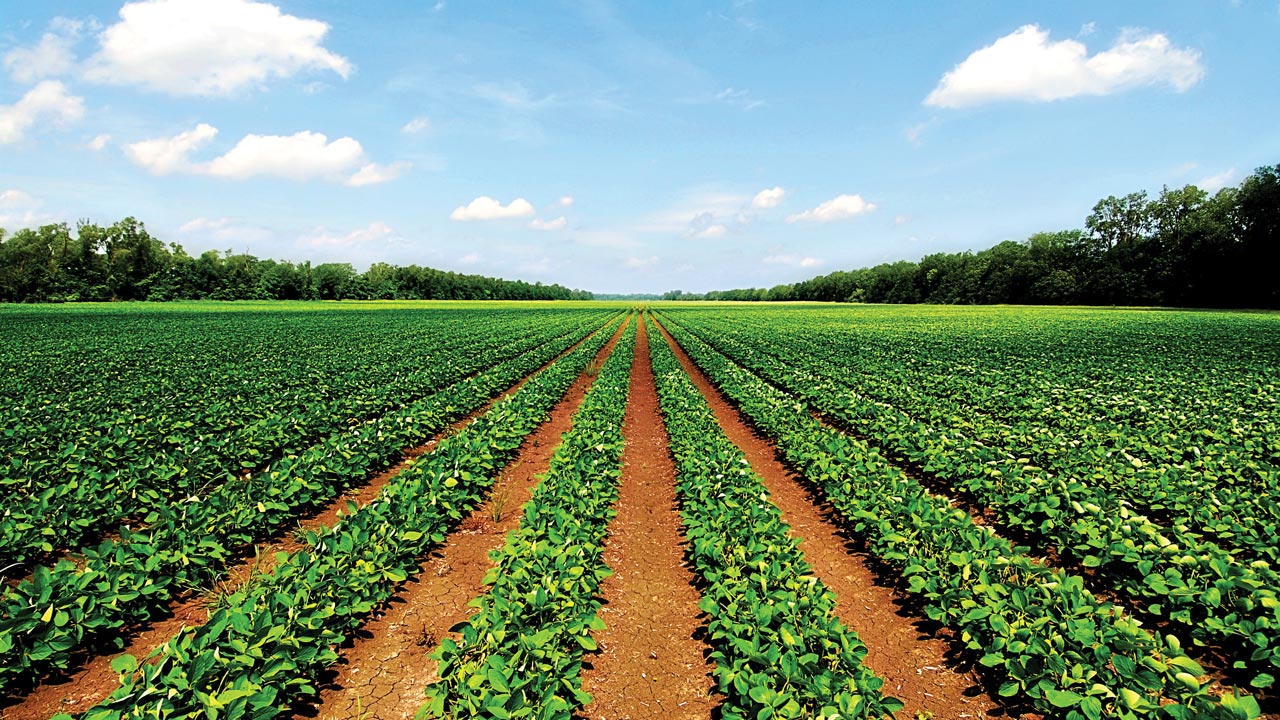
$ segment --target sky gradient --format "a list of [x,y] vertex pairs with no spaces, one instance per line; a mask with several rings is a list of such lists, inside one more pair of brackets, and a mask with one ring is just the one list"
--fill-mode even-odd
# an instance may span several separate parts
[[1280,5],[1269,1],[912,3],[908,14],[897,4],[797,4],[742,0],[705,3],[492,3],[455,0],[350,4],[336,0],[149,0],[127,3],[0,0],[0,228],[137,216],[161,240],[179,242],[193,255],[213,248],[293,261],[412,264],[618,293],[766,286],[933,252],[979,249],[1039,231],[1080,227],[1094,202],[1107,195],[1194,183],[1210,189],[1236,183],[1259,165],[1280,163]]

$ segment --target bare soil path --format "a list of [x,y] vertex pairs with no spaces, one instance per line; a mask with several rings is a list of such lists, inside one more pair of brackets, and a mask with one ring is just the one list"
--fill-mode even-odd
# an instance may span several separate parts
[[662,333],[694,383],[708,401],[724,433],[745,453],[754,471],[761,476],[773,502],[777,505],[815,573],[838,597],[837,616],[858,634],[868,649],[865,665],[886,681],[884,692],[905,702],[901,717],[912,717],[917,713],[931,713],[938,718],[985,718],[1006,716],[999,705],[971,675],[958,669],[948,657],[949,644],[931,632],[929,623],[902,611],[903,601],[892,589],[893,578],[880,578],[874,560],[852,547],[824,501],[810,493],[804,481],[781,462],[774,444],[756,434],[749,422],[713,384],[663,328]]
[[693,572],[685,565],[681,521],[676,509],[675,470],[659,408],[645,327],[640,324],[631,374],[628,405],[623,426],[625,445],[616,518],[611,522],[603,556],[614,574],[602,582],[601,593],[606,603],[599,612],[607,627],[595,635],[601,652],[587,656],[583,672],[583,687],[594,700],[580,714],[592,720],[693,719],[709,718],[717,702],[712,696],[712,664],[704,658],[709,646],[694,637],[704,625]]

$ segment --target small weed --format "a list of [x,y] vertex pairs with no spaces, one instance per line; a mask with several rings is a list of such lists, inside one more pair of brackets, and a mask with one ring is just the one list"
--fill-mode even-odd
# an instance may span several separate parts
[[495,525],[501,522],[504,516],[506,507],[510,497],[510,487],[504,484],[494,490],[490,497],[489,506],[489,516]]
[[599,358],[595,358],[590,361],[587,364],[584,371],[587,376],[593,378],[597,376],[603,367],[603,360]]

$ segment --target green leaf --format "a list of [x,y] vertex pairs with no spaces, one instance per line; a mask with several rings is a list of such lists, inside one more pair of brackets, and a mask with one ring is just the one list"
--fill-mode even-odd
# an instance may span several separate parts
[[1059,708],[1064,708],[1073,707],[1082,701],[1084,697],[1074,692],[1070,691],[1054,689],[1048,689],[1045,694],[1050,703]]

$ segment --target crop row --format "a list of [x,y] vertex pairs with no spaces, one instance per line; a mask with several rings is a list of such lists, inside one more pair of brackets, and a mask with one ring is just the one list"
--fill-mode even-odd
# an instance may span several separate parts
[[[347,429],[355,422],[399,408],[427,393],[482,369],[496,356],[503,357],[540,344],[582,325],[579,318],[561,323],[550,323],[527,341],[521,342],[517,325],[478,326],[456,351],[422,367],[401,368],[402,376],[344,399],[319,402],[296,408],[296,400],[274,389],[256,388],[265,403],[274,404],[271,414],[237,430],[187,439],[182,431],[145,422],[96,437],[77,448],[78,460],[60,460],[59,481],[9,501],[0,518],[0,566],[22,565],[57,548],[75,548],[88,536],[131,518],[149,523],[148,513],[156,506],[196,494],[204,494],[234,478],[263,467],[276,458],[299,452],[320,437]],[[160,450],[135,440],[149,433],[167,435],[174,445]],[[228,452],[238,453],[238,461],[226,457]]]
[[445,639],[437,653],[440,680],[426,689],[429,699],[423,711],[436,718],[570,718],[575,710],[590,702],[590,695],[582,690],[580,672],[584,652],[597,649],[590,633],[603,628],[597,595],[601,580],[611,574],[602,559],[604,540],[618,493],[623,442],[622,425],[627,403],[636,332],[632,324],[604,364],[550,462],[550,468],[527,504],[520,527],[508,535],[503,548],[490,554],[495,563],[484,579],[491,589],[471,603],[478,611],[458,626],[460,640]]
[[181,632],[142,664],[125,655],[117,663],[123,684],[108,700],[82,715],[88,720],[194,717],[211,709],[222,717],[270,718],[285,712],[289,704],[315,697],[317,676],[338,659],[337,650],[377,607],[389,600],[409,575],[418,573],[421,558],[481,502],[498,471],[515,455],[524,438],[533,431],[609,338],[600,332],[545,369],[393,478],[378,498],[330,527],[308,534],[309,550],[282,557],[273,574],[259,578],[228,598],[203,627]]
[[949,324],[947,335],[926,333],[914,325],[895,331],[894,324],[840,326],[812,316],[778,322],[743,323],[698,313],[696,324],[775,355],[802,343],[815,370],[854,388],[869,400],[886,402],[938,429],[954,430],[992,449],[1022,457],[1052,473],[1075,477],[1109,488],[1161,525],[1182,525],[1245,559],[1280,560],[1270,529],[1279,520],[1280,440],[1275,400],[1266,396],[1268,370],[1243,357],[1238,346],[1225,347],[1209,333],[1189,332],[1177,340],[1182,349],[1200,352],[1190,364],[1183,353],[1161,352],[1166,336],[1120,335],[1114,317],[1097,328],[1051,325],[1052,333],[1039,326],[983,327],[983,334]]
[[712,412],[656,329],[650,330],[649,339],[659,399],[677,469],[677,491],[693,568],[705,584],[700,608],[710,616],[708,632],[719,690],[725,697],[721,710],[726,720],[753,718],[881,718],[903,707],[900,701],[881,694],[882,680],[861,664],[867,650],[859,638],[834,615],[835,595],[814,576],[758,476],[751,469],[743,453],[723,434]]
[[885,562],[898,569],[929,617],[953,628],[969,652],[1000,681],[999,694],[1030,706],[1047,717],[1075,720],[1113,718],[1250,718],[1258,716],[1257,703],[1250,697],[1212,697],[1200,666],[1183,653],[1174,637],[1153,636],[1116,606],[1098,600],[1085,589],[1080,578],[1037,563],[1002,538],[975,524],[966,513],[931,495],[864,442],[824,426],[801,404],[676,324],[669,325],[676,339],[722,390],[732,398],[757,427],[773,439],[788,461],[821,490],[851,529]]
[[580,339],[583,330],[540,346],[429,396],[404,409],[331,437],[301,454],[280,459],[265,472],[244,482],[225,484],[207,496],[191,498],[154,510],[152,523],[144,530],[122,529],[120,540],[107,540],[95,548],[86,548],[80,562],[63,559],[51,568],[40,566],[30,579],[6,590],[0,605],[0,690],[32,683],[52,669],[67,668],[76,650],[117,633],[124,627],[154,619],[182,592],[209,586],[233,554],[283,527],[301,513],[319,506],[393,462],[405,448],[417,445],[525,376]]
[[887,449],[892,455],[923,465],[925,470],[969,493],[996,514],[1006,526],[1018,528],[1055,545],[1064,558],[1077,558],[1103,581],[1130,598],[1144,602],[1144,611],[1170,620],[1198,645],[1213,645],[1232,658],[1234,667],[1252,671],[1251,685],[1261,688],[1271,686],[1280,660],[1280,577],[1267,561],[1240,562],[1218,546],[1199,539],[1183,527],[1161,528],[1104,487],[1054,475],[1024,461],[974,442],[958,432],[941,432],[886,404],[869,401],[805,358],[807,349],[795,348],[779,358],[737,342],[717,337],[710,340],[728,356]]
[[[1248,437],[1215,436],[1209,418],[1188,416],[1184,407],[1170,413],[1159,408],[1147,408],[1149,416],[1164,412],[1170,415],[1144,431],[1091,418],[1085,406],[1058,392],[1053,406],[1035,406],[1035,414],[1017,416],[1013,425],[990,418],[984,408],[958,398],[976,397],[992,399],[1033,393],[1022,385],[985,385],[993,380],[985,375],[976,378],[965,372],[939,372],[942,358],[953,357],[951,348],[929,364],[884,363],[861,367],[839,347],[822,342],[818,348],[807,347],[807,359],[818,371],[840,379],[869,399],[886,402],[934,427],[957,430],[988,447],[1022,457],[1052,473],[1082,478],[1110,489],[1161,524],[1182,525],[1246,559],[1280,560],[1271,529],[1280,519],[1280,470],[1261,456],[1266,453]],[[755,344],[773,355],[786,346],[772,337]],[[1145,377],[1141,385],[1161,385],[1169,381]],[[917,348],[916,356],[932,354]]]

